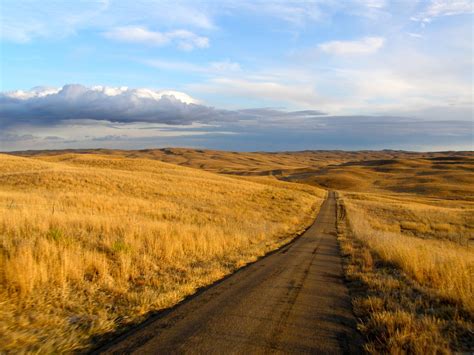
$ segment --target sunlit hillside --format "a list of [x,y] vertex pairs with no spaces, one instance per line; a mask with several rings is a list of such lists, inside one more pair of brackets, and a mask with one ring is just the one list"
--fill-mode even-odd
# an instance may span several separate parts
[[224,176],[147,159],[133,159],[109,155],[63,154],[33,158],[0,155],[0,350],[24,350],[44,352],[80,349],[90,346],[92,337],[117,329],[141,319],[148,312],[172,305],[202,286],[212,282],[288,241],[311,223],[326,192],[310,186],[281,182],[271,178],[248,178]]
[[420,155],[412,157],[398,157],[390,159],[362,160],[357,160],[335,165],[329,165],[324,169],[308,174],[290,174],[285,180],[303,182],[318,186],[349,191],[391,193],[405,193],[423,196],[428,196],[458,200],[474,200],[474,153],[460,153],[442,154],[438,153],[431,156]]
[[[312,151],[267,153],[269,152],[233,152],[176,148],[165,148],[163,149],[131,150],[69,150],[70,152],[113,155],[134,158],[142,158],[158,160],[220,173],[239,175],[272,175],[281,180],[306,183],[326,189],[363,192],[404,193],[453,199],[474,200],[474,152],[426,152],[422,153],[399,151]],[[16,153],[26,156],[44,155],[58,155],[68,151],[28,151]]]

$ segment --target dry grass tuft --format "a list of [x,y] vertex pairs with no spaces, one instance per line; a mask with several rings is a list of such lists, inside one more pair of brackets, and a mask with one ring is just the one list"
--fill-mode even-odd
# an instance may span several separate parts
[[[375,312],[366,324],[362,327],[362,331],[367,334],[370,338],[376,338],[387,339],[387,344],[382,344],[389,349],[391,353],[430,354],[450,354],[449,345],[445,338],[441,336],[440,330],[442,323],[434,317],[425,317],[418,319],[411,313],[403,311],[396,311],[392,312],[384,311],[379,312]],[[379,349],[378,344],[372,343],[365,349],[370,353],[379,353]]]
[[266,178],[255,180],[227,177],[146,159],[130,159],[112,156],[68,154],[50,157],[26,158],[0,155],[0,340],[1,351],[66,352],[90,347],[92,337],[112,331],[139,320],[150,311],[173,305],[202,286],[207,285],[284,243],[310,223],[325,195],[324,191],[307,186],[286,183]]

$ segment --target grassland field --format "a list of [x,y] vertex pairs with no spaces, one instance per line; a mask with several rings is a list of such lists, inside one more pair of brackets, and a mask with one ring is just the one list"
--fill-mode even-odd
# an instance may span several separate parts
[[94,337],[139,321],[149,312],[171,306],[200,287],[205,286],[288,241],[311,223],[325,195],[324,190],[304,185],[281,182],[270,178],[245,179],[223,176],[148,159],[132,159],[115,156],[67,154],[49,157],[28,158],[0,155],[0,341],[3,351],[66,352],[89,348]]
[[371,353],[450,353],[454,351],[470,351],[474,345],[473,331],[474,321],[474,251],[472,243],[474,232],[474,207],[471,202],[463,202],[462,207],[452,201],[436,201],[436,205],[429,199],[383,195],[378,194],[345,192],[340,194],[340,205],[346,218],[341,223],[339,237],[342,251],[347,258],[346,273],[353,286],[353,305],[360,322],[359,326],[366,339],[366,349]]
[[338,190],[339,212],[338,235],[345,262],[345,273],[351,289],[354,308],[368,353],[445,353],[474,350],[474,152],[417,153],[397,151],[317,151],[270,153],[243,153],[174,148],[134,151],[100,150],[19,152],[14,155],[0,155],[0,301],[0,341],[6,351],[71,351],[90,347],[93,337],[141,320],[148,312],[166,307],[284,243],[310,224],[328,190]]

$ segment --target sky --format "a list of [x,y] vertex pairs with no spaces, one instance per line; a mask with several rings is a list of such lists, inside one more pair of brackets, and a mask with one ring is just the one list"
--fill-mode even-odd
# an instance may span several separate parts
[[473,0],[322,0],[294,1],[224,0],[220,1],[94,0],[61,1],[0,0],[0,151],[35,149],[102,148],[140,149],[176,146],[244,151],[273,151],[319,149],[399,149],[420,151],[449,150],[473,150]]

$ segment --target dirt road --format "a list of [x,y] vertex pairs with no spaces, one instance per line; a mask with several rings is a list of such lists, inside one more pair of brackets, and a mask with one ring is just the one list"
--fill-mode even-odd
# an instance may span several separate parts
[[162,316],[102,349],[102,353],[122,353],[157,354],[176,353],[223,354],[236,353],[240,354],[261,353],[359,353],[359,343],[347,288],[343,282],[341,260],[336,239],[336,203],[334,193],[330,193],[312,227],[293,243],[247,267]]

